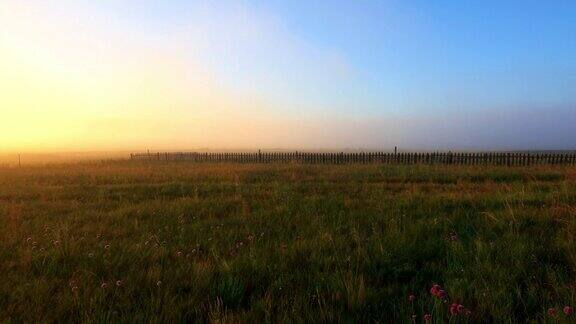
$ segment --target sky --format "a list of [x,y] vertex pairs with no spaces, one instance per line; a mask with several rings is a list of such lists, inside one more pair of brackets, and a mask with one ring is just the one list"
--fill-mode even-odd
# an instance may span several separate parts
[[4,0],[0,2],[0,152],[91,151],[120,150],[271,149],[390,149],[396,146],[408,150],[513,150],[576,149],[576,1],[541,1],[423,1],[353,1],[247,0],[243,1],[125,0]]

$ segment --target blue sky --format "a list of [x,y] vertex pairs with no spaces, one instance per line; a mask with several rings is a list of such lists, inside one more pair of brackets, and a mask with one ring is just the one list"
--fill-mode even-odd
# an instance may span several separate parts
[[[576,1],[282,1],[278,0],[166,1],[10,0],[0,3],[0,49],[4,52],[0,65],[7,72],[0,76],[0,88],[11,94],[0,99],[4,121],[0,126],[0,149],[57,149],[118,148],[129,149],[146,145],[156,149],[219,148],[387,148],[397,144],[412,149],[574,149],[576,105]],[[126,133],[125,124],[139,125]]]
[[573,103],[576,84],[576,1],[383,1],[256,1],[256,5],[281,14],[289,29],[307,41],[340,53],[359,76],[363,87],[369,88],[374,107],[369,107],[377,112],[379,103],[392,102],[399,110],[406,109],[446,108],[493,109],[528,104],[552,105]]

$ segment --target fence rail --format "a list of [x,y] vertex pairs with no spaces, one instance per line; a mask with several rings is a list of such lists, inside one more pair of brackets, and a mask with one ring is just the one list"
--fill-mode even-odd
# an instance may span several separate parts
[[221,162],[236,163],[290,163],[313,164],[400,164],[404,165],[417,164],[479,165],[491,165],[520,166],[546,164],[551,165],[576,165],[576,153],[492,153],[458,153],[450,152],[420,153],[404,153],[370,152],[351,153],[347,152],[333,153],[303,152],[248,152],[244,153],[188,152],[177,152],[159,153],[136,153],[130,154],[130,160],[155,161],[184,161],[217,163]]

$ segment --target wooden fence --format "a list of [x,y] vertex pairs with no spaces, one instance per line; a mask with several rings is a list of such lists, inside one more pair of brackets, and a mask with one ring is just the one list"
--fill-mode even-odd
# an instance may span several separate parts
[[195,152],[173,152],[169,153],[137,153],[129,155],[131,160],[155,161],[183,161],[219,163],[223,162],[234,163],[290,163],[313,164],[401,164],[405,165],[414,164],[482,165],[520,166],[546,164],[551,165],[576,165],[576,153],[493,153],[456,153],[450,152],[420,153],[399,153],[371,152],[351,153],[347,152],[333,153],[303,152],[273,152],[225,153],[207,152],[203,153]]

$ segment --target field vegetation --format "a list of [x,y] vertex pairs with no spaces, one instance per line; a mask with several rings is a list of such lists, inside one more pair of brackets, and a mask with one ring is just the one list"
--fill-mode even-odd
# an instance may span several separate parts
[[576,167],[516,167],[444,166],[196,164],[184,162],[153,163],[120,161],[0,169],[0,322],[183,322],[188,321],[239,322],[378,322],[382,323],[533,322],[567,323],[576,321],[571,307],[576,306]]

